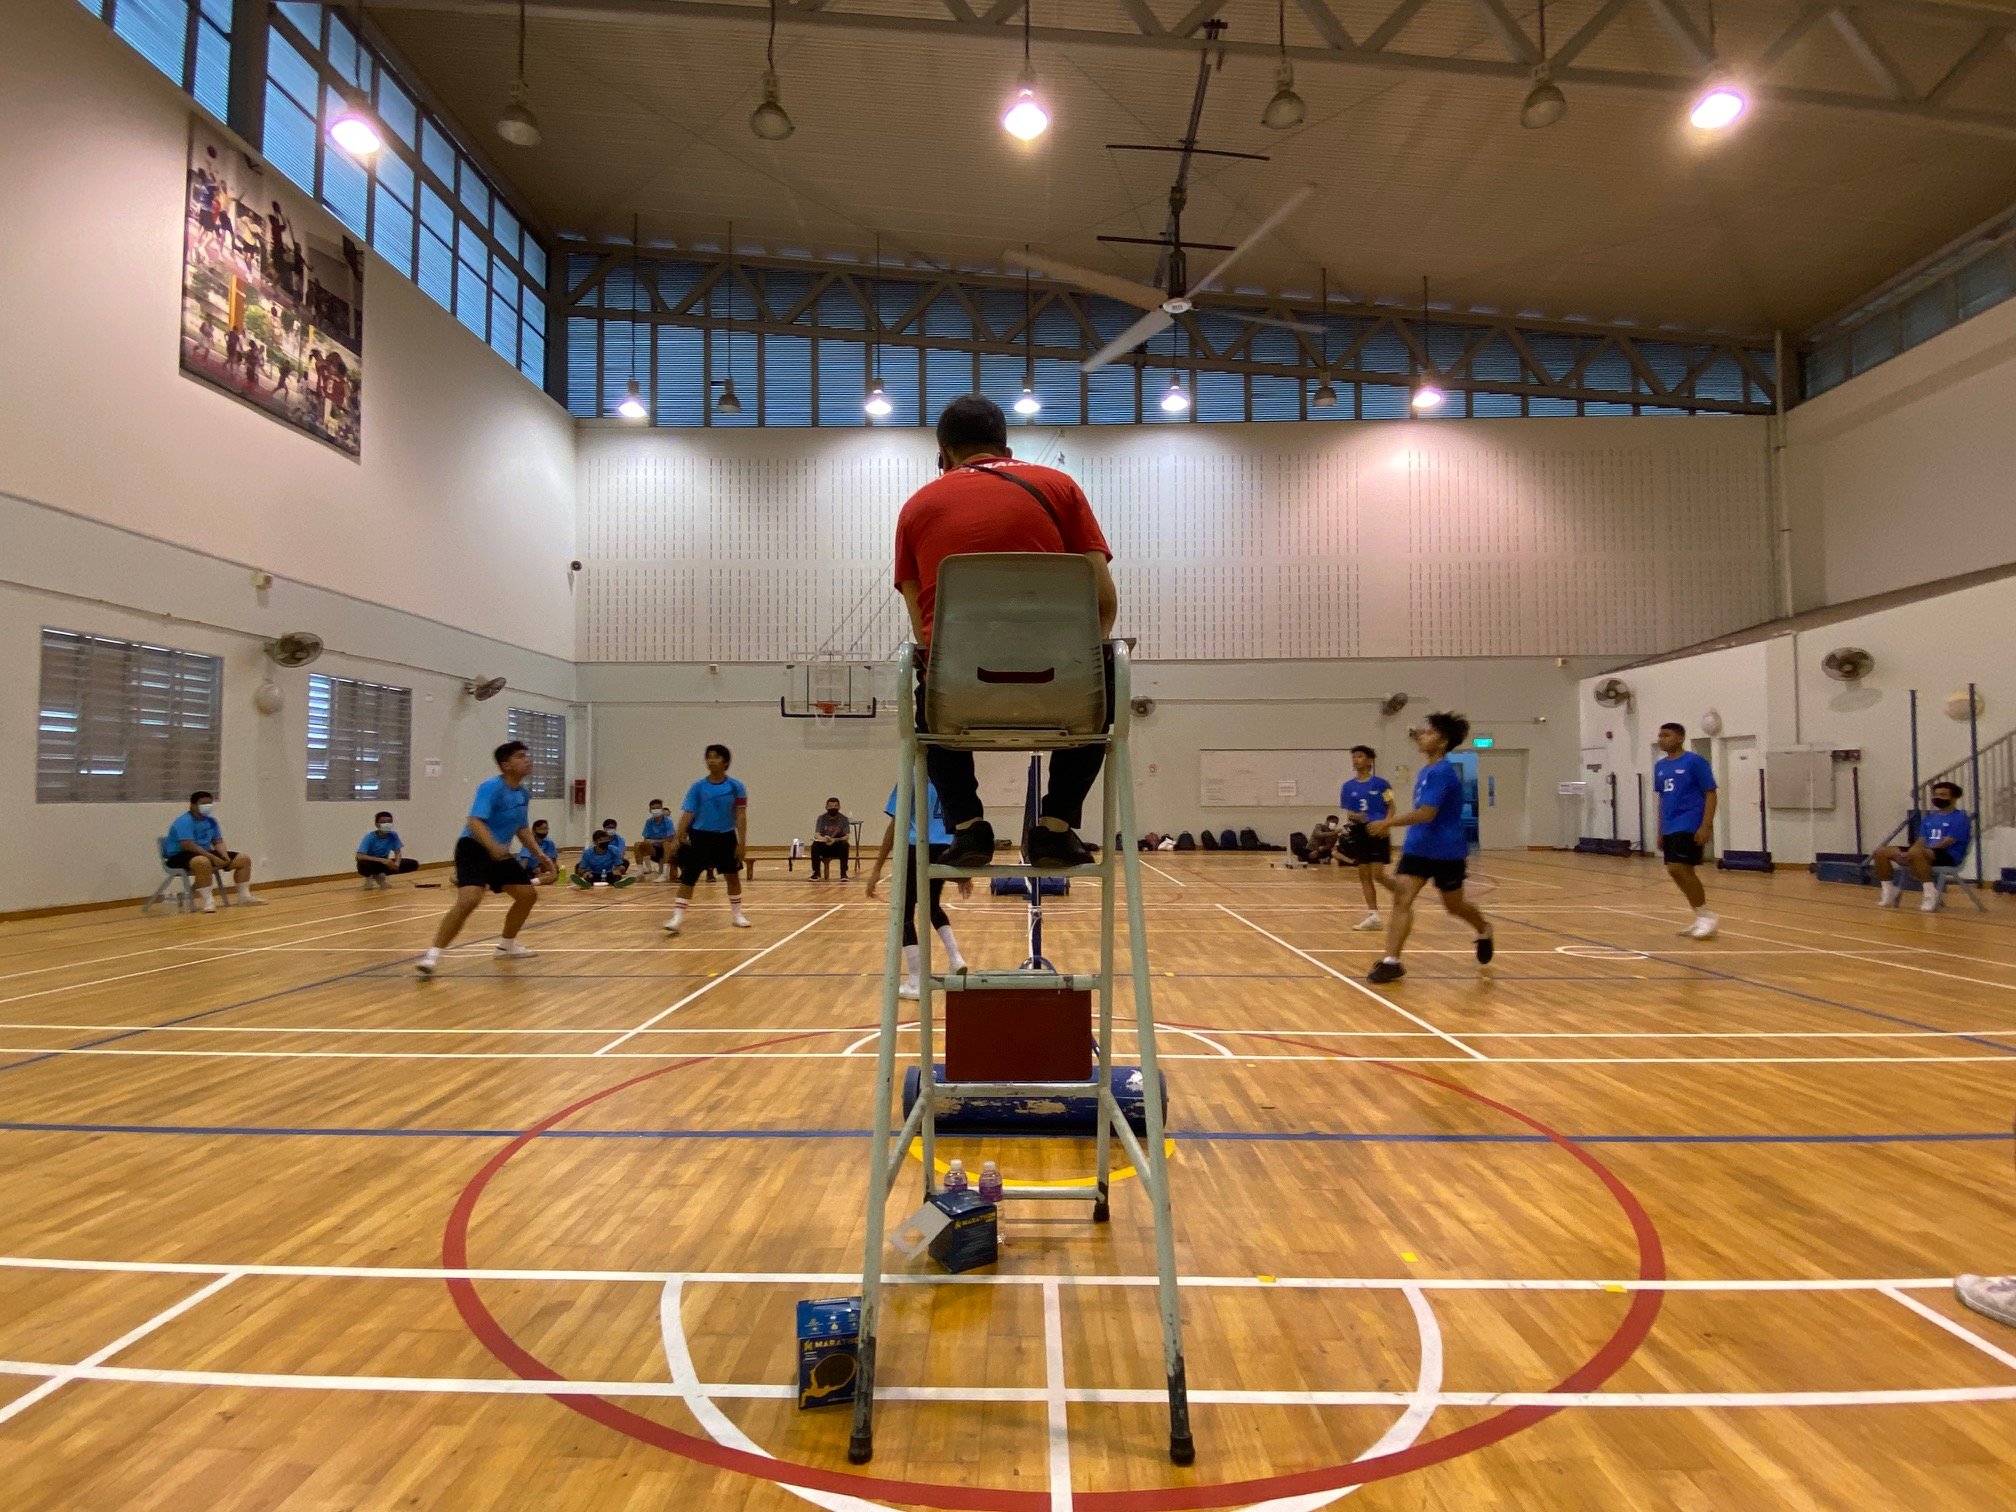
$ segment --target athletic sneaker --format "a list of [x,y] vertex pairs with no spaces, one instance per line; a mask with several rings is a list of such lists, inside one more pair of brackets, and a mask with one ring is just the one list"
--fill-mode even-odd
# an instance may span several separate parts
[[1889,881],[1880,884],[1879,907],[1893,908],[1900,905],[1902,893],[1902,885],[1894,881]]
[[200,911],[206,914],[213,914],[218,911],[215,896],[206,896],[203,900]]
[[664,924],[664,932],[675,937],[680,934],[685,915],[683,909],[675,912]]
[[627,875],[612,880],[610,885],[614,888],[626,888],[636,884],[637,878]]
[[1398,960],[1383,959],[1372,968],[1367,979],[1375,984],[1383,984],[1398,980],[1405,975],[1405,968]]
[[495,948],[495,955],[502,958],[519,959],[535,957],[536,953],[524,946],[515,938],[499,940]]
[[237,894],[233,901],[234,906],[264,906],[268,900],[247,892]]
[[1931,913],[1938,911],[1941,905],[1941,891],[1937,886],[1927,885],[1923,889],[1923,896],[1920,907],[1920,912]]
[[906,977],[899,985],[897,994],[899,999],[918,1000],[921,996],[921,984],[919,979],[915,977]]
[[1492,961],[1495,951],[1495,938],[1492,933],[1488,933],[1475,940],[1475,954],[1477,962],[1481,965],[1487,965]]
[[440,951],[430,947],[415,964],[416,973],[423,978],[431,978],[438,968]]
[[945,852],[940,864],[962,868],[973,868],[992,864],[995,850],[995,836],[990,824],[982,818],[967,827],[955,831],[951,843]]
[[1088,866],[1093,864],[1093,857],[1074,830],[1057,831],[1039,823],[1029,831],[1024,847],[1025,859],[1032,868],[1043,869]]
[[1719,919],[1711,914],[1706,914],[1698,916],[1686,932],[1688,937],[1703,940],[1715,938],[1719,930]]
[[570,875],[570,880],[573,886],[583,890],[591,890],[594,884],[593,880],[584,873],[577,872]]
[[1352,927],[1355,932],[1369,932],[1383,928],[1383,919],[1376,910],[1369,913]]
[[747,929],[753,927],[752,921],[738,908],[731,913],[731,925],[736,928]]
[[2016,1326],[2016,1276],[1986,1276],[1963,1274],[1955,1279],[1955,1293],[1958,1300],[1968,1308],[2004,1324]]

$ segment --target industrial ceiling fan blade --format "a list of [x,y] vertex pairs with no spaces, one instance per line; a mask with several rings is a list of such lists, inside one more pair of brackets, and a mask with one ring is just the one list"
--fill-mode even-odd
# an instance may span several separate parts
[[1312,323],[1222,309],[1214,306],[1211,313],[1251,323],[1321,335],[1324,327]]
[[1241,257],[1282,223],[1314,193],[1314,185],[1304,185],[1230,252],[1225,255],[1219,264],[1199,279],[1192,282],[1186,294],[1202,290],[1220,278]]
[[1081,371],[1091,372],[1124,356],[1174,324],[1174,317],[1159,308],[1146,314],[1117,338],[1081,364]]
[[1037,254],[1010,249],[1004,255],[1005,261],[1014,266],[1045,274],[1076,285],[1085,290],[1146,310],[1158,309],[1167,297],[1164,292],[1149,285],[1084,268]]

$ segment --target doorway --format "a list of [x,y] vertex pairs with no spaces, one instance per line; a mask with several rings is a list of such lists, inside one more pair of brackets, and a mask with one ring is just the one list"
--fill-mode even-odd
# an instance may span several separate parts
[[1527,807],[1527,751],[1493,749],[1476,753],[1476,842],[1482,850],[1524,850],[1531,840]]
[[1765,848],[1762,815],[1759,807],[1761,763],[1756,736],[1724,738],[1722,770],[1717,774],[1721,790],[1718,818],[1722,850],[1761,850]]

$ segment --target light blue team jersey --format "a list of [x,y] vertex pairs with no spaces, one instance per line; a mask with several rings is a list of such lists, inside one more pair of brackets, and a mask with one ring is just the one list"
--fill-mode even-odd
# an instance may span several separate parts
[[737,812],[747,805],[747,790],[740,780],[730,776],[717,785],[707,778],[696,780],[689,789],[683,802],[683,810],[693,816],[689,826],[691,830],[711,832],[733,832],[736,827]]
[[[537,860],[530,849],[521,849],[517,857],[528,872],[535,872],[539,869]],[[557,861],[557,844],[549,837],[539,840],[540,849],[548,860]]]
[[608,877],[622,863],[623,855],[612,846],[607,851],[599,851],[592,845],[582,852],[577,862],[577,869],[584,875],[594,878]]
[[675,832],[675,822],[668,812],[647,818],[642,827],[641,838],[648,840],[659,840],[671,838]]
[[620,859],[627,851],[627,843],[616,830],[605,827],[605,832],[608,837],[610,848]]
[[1406,827],[1403,853],[1431,860],[1461,860],[1468,856],[1468,845],[1463,809],[1463,784],[1459,771],[1444,757],[1428,764],[1417,775],[1413,792],[1413,807],[1434,807],[1436,816],[1430,821]]
[[1340,790],[1340,805],[1346,810],[1356,815],[1361,822],[1370,822],[1387,818],[1391,811],[1391,785],[1384,777],[1376,775],[1363,779],[1351,779],[1344,782]]
[[1660,834],[1692,834],[1700,829],[1705,813],[1705,794],[1717,790],[1717,783],[1708,760],[1691,751],[1658,760],[1653,767],[1654,786],[1659,798]]
[[215,849],[221,840],[221,828],[214,818],[185,811],[172,822],[161,844],[163,858],[171,858],[182,853],[182,841],[194,841],[199,850],[208,851]]
[[1919,837],[1928,848],[1934,850],[1946,849],[1951,851],[1956,862],[1965,857],[1971,842],[1971,819],[1965,811],[1957,807],[1949,811],[1928,809],[1921,812],[1919,823]]
[[[500,775],[484,781],[475,792],[468,817],[484,821],[495,844],[508,846],[519,830],[528,824],[529,796],[522,787],[514,788]],[[476,838],[466,824],[461,835],[467,838]]]
[[[933,846],[950,845],[952,836],[946,824],[939,798],[934,786],[927,783],[927,800],[929,807],[929,824],[928,845]],[[884,811],[891,818],[895,817],[899,789],[893,787]],[[906,844],[914,846],[916,839],[914,817],[906,828]]]
[[357,852],[368,856],[384,859],[403,849],[403,842],[395,830],[381,834],[374,827],[357,846]]

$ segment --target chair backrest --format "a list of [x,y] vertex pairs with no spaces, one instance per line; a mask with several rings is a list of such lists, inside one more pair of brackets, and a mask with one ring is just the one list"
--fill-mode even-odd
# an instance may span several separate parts
[[950,556],[939,567],[926,687],[925,725],[935,734],[1012,742],[1016,737],[1055,734],[1079,737],[1101,734],[1106,725],[1106,678],[1094,570],[1084,556],[1046,553],[988,553]]

